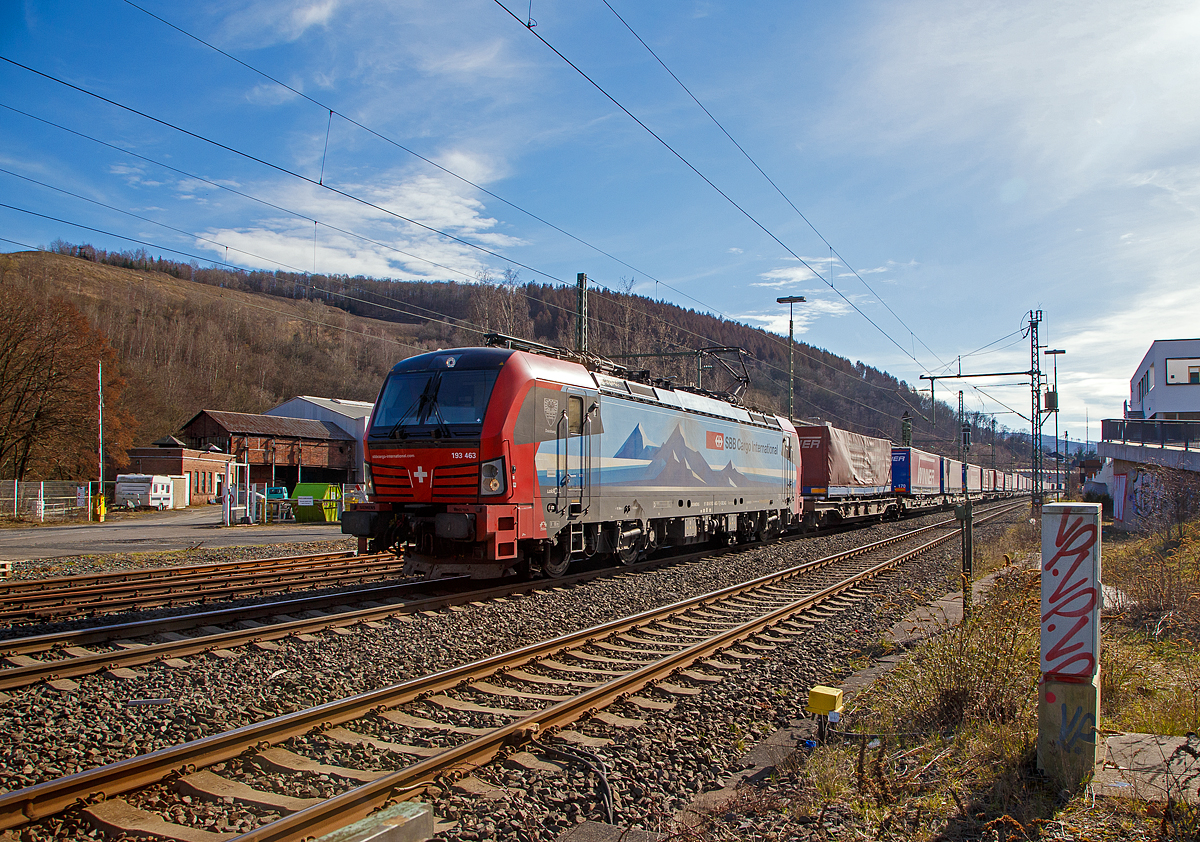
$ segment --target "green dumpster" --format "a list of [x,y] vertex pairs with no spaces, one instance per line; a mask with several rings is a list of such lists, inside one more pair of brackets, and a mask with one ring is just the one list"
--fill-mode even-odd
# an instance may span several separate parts
[[291,495],[296,522],[335,522],[339,520],[339,506],[341,494],[340,484],[310,482],[297,484]]

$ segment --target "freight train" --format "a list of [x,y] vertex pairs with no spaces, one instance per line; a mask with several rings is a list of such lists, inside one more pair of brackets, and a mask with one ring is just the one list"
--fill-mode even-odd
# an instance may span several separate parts
[[[493,577],[512,575],[562,576],[573,562],[596,556],[626,565],[659,548],[716,542],[730,544],[771,539],[783,533],[845,520],[899,516],[907,509],[932,505],[930,494],[894,491],[891,443],[827,427],[795,427],[788,418],[751,409],[707,393],[677,387],[599,359],[493,334],[487,346],[424,353],[399,362],[388,375],[374,409],[364,444],[368,502],[351,504],[342,516],[342,532],[359,537],[372,551],[402,552],[408,575]],[[938,494],[941,505],[963,496],[961,487]]]

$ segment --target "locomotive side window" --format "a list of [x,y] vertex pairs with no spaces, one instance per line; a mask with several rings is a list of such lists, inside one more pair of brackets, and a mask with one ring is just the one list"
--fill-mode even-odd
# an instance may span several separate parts
[[568,400],[568,433],[572,435],[581,435],[583,431],[583,401],[582,397],[576,396],[570,396]]

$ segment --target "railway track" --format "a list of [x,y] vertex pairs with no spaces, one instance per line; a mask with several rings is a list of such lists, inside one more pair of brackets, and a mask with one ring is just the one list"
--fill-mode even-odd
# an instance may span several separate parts
[[[602,576],[638,572],[686,562],[712,551],[679,555],[605,570],[581,572],[553,580],[506,583],[492,588],[472,588],[467,577],[402,583],[195,613],[40,635],[0,640],[0,657],[8,667],[0,670],[0,692],[13,690],[43,681],[54,681],[57,689],[73,690],[72,679],[102,671],[126,669],[162,661],[185,668],[184,657],[250,645],[271,650],[275,641],[294,636],[317,634],[362,624],[372,624],[398,614],[437,610],[452,605],[518,595],[550,586],[565,587],[580,584]],[[158,582],[164,569],[154,569],[149,578]],[[264,565],[294,559],[266,559]],[[108,574],[79,577],[101,580]],[[926,528],[953,524],[949,519]],[[341,558],[344,554],[329,553],[329,558]]]
[[[240,836],[246,840],[300,839],[342,827],[395,797],[407,797],[447,774],[468,773],[532,736],[550,733],[567,743],[587,743],[588,738],[569,726],[589,716],[605,717],[603,708],[619,698],[650,711],[670,705],[670,698],[696,693],[784,642],[807,633],[809,625],[870,593],[870,580],[957,536],[950,520],[869,544],[721,590],[430,675],[0,795],[0,829],[12,828],[71,808],[89,823],[118,832],[154,825],[163,835],[196,839],[197,827],[176,827],[119,796],[168,781],[175,790],[203,798],[227,799],[277,818]],[[345,791],[329,800],[281,799],[287,784],[262,790],[204,769],[219,762],[240,769],[322,773],[343,783]],[[388,757],[392,768],[356,768],[320,763],[282,746],[285,742],[310,737],[338,747],[368,746]],[[976,520],[980,524],[1015,507],[1002,507]]]
[[400,576],[403,563],[391,555],[356,556],[348,551],[212,565],[192,565],[48,579],[14,581],[0,587],[0,623],[12,624],[170,606],[227,599],[252,597],[317,587],[339,587]]

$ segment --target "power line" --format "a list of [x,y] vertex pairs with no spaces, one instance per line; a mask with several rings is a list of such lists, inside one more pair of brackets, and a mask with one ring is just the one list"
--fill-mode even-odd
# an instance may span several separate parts
[[307,183],[396,218],[427,231],[488,255],[515,266],[527,269],[537,275],[565,285],[565,281],[533,267],[474,243],[420,222],[397,212],[345,191],[321,183],[295,171],[261,158],[116,101],[52,75],[35,69],[5,56],[0,56],[0,60],[53,82],[188,136]]
[[[199,181],[215,188],[223,190],[287,214],[319,224],[329,229],[414,259],[459,275],[469,280],[476,280],[467,273],[407,252],[387,244],[296,211],[196,174],[131,151],[78,131],[0,102],[0,107],[113,150],[157,166],[185,177]],[[536,301],[546,307],[563,312],[575,312],[546,299],[536,299],[524,291],[522,295],[529,301]],[[454,318],[448,314],[411,304],[405,303],[406,307],[424,312],[436,317]],[[702,340],[708,344],[714,344],[714,340],[676,325],[677,330]],[[259,255],[251,255],[283,267],[288,265]],[[620,326],[597,319],[598,323],[620,330]],[[129,213],[119,209],[105,206],[122,213]],[[208,239],[188,233],[188,236],[195,236],[199,239]],[[628,310],[633,305],[626,302],[625,306]],[[363,302],[384,307],[376,302]],[[137,217],[146,221],[155,222],[144,217]],[[219,243],[222,248],[228,250],[228,246]],[[656,317],[659,322],[667,323],[663,319]],[[303,270],[295,270],[305,274],[309,274]],[[404,309],[395,312],[405,313]],[[80,196],[87,201],[94,201]],[[242,251],[243,255],[251,253]],[[201,258],[208,262],[208,258]]]
[[[2,56],[0,56],[4,61],[15,66],[57,83],[81,93],[107,103],[121,109],[137,115],[169,128],[220,148],[239,156],[263,165],[280,172],[291,176],[323,189],[325,189],[364,205],[376,209],[414,225],[469,247],[473,248],[517,266],[528,269],[536,274],[558,282],[563,283],[562,281],[549,274],[536,269],[492,251],[472,243],[416,221],[376,204],[360,198],[351,194],[314,181],[310,178],[281,166],[249,154],[228,145],[188,130],[169,122],[155,117],[139,110],[123,104],[111,99],[87,90],[64,80],[34,69],[25,65]],[[144,242],[135,238],[130,238],[110,232],[106,232],[99,229],[90,228],[89,226],[84,226],[64,220],[55,220],[55,218],[39,214],[33,214],[55,221],[59,221],[64,224],[75,225],[86,230],[91,230],[111,236],[113,236],[133,242],[143,243]],[[201,258],[191,253],[165,247],[161,247],[153,244],[148,244],[169,252],[183,255],[197,259],[202,259],[207,262],[211,262],[225,266],[231,265],[220,261],[211,261],[206,258]],[[145,160],[150,161],[151,159],[146,158],[135,153],[130,153],[126,150],[119,150],[119,148],[106,143],[105,145],[123,152],[134,155]],[[562,310],[566,309],[553,304],[550,302],[543,301],[542,303],[547,306]],[[853,402],[870,409],[880,412],[883,411],[850,399]],[[201,180],[207,183],[227,189],[224,185],[220,185],[202,178]],[[167,167],[190,177],[196,177],[175,168]],[[357,236],[351,232],[344,232],[335,226],[329,226],[331,229]],[[684,332],[701,338],[708,339],[685,329]],[[67,129],[66,130],[83,137],[87,136],[73,130]],[[12,206],[8,206],[15,210],[22,212],[33,213]],[[382,306],[375,302],[371,302],[363,301],[364,304],[371,304],[374,306]],[[249,198],[255,198],[235,190],[234,192]],[[899,392],[894,392],[891,390],[884,390],[891,394],[899,394]],[[291,212],[277,206],[273,206],[286,212]],[[21,112],[17,109],[9,109],[23,114],[26,112]],[[771,368],[776,368],[764,362],[764,364]],[[835,367],[829,366],[836,371],[841,371]],[[875,384],[868,384],[877,388],[884,388],[875,386]],[[43,120],[46,124],[56,125]],[[825,388],[813,383],[818,388]],[[704,304],[693,298],[698,303]],[[836,395],[832,390],[827,390]],[[871,319],[863,314],[865,318]],[[88,139],[96,140],[93,137]],[[241,253],[249,254],[246,251]],[[287,265],[281,263],[277,265]],[[426,308],[416,308],[420,310]],[[426,311],[430,313],[436,311]],[[42,120],[35,117],[34,119]],[[812,271],[811,267],[807,267]],[[396,312],[404,312],[398,310]],[[443,316],[446,314],[438,314]],[[845,396],[841,396],[845,400]],[[859,308],[855,307],[856,311]],[[157,164],[159,162],[152,162]],[[668,285],[669,288],[674,289]],[[103,141],[97,141],[103,143]]]
[[46,183],[19,174],[4,168],[0,166],[0,172],[42,187],[134,218],[198,240],[204,241],[244,255],[268,262],[273,262],[278,266],[292,270],[301,274],[305,274],[304,270],[264,256],[242,250],[197,234],[192,233],[152,219],[116,207]]
[[493,0],[496,4],[572,68],[599,92],[661,144],[666,149],[721,196],[738,211],[814,275],[822,280],[849,305],[904,354],[919,365],[924,365],[863,311],[849,298],[834,286],[831,279],[825,280],[812,266],[768,229],[755,217],[725,192],[663,138],[630,111],[598,83],[532,28],[523,22],[499,0]]
[[[925,343],[847,261],[815,226],[812,222],[792,201],[746,150],[726,129],[709,110],[614,8],[607,0],[601,0],[613,14],[708,117],[726,137],[809,227],[842,263],[880,302],[899,323],[936,358],[940,361],[940,357]],[[828,284],[832,287],[832,276]]]
[[[26,117],[121,153],[173,172],[186,178],[190,178],[250,200],[279,211],[320,224],[330,229],[366,242],[427,263],[470,279],[471,275],[441,264],[437,263],[365,236],[282,206],[196,174],[131,151],[78,131],[5,104],[0,102],[2,107]],[[801,356],[840,375],[892,395],[900,396],[902,402],[907,403],[902,396],[902,390],[894,390],[865,381],[819,358],[799,349]],[[162,225],[168,229],[211,242],[217,242],[146,218],[79,196],[68,191],[59,191],[103,206],[121,213],[125,213],[148,222]],[[871,410],[882,413],[885,411],[845,397],[845,396],[813,381],[809,381],[814,387],[851,401]],[[714,341],[711,337],[696,333],[678,324],[671,324],[673,328],[710,344]],[[433,316],[445,318],[451,317],[447,314],[412,304],[404,303],[411,310],[418,310]],[[308,274],[303,271],[271,259],[234,248],[234,251],[294,269],[302,274]],[[527,293],[523,293],[527,299],[536,300],[543,305],[564,312],[569,309],[543,299],[532,299]],[[360,300],[362,303],[389,309],[399,313],[405,313],[405,310],[387,307],[377,302]],[[765,368],[783,373],[782,369],[763,360],[759,360]],[[630,310],[634,305],[630,302],[613,302]],[[219,261],[211,261],[207,258],[196,258],[224,266],[233,266]],[[599,322],[617,330],[621,326],[600,320]],[[190,256],[190,253],[179,252],[163,247],[163,250]],[[764,332],[765,337],[778,344],[776,338]],[[661,318],[656,318],[659,322],[668,323]],[[42,184],[51,189],[59,190],[51,186]],[[126,240],[120,235],[112,234]],[[224,248],[225,244],[217,244]],[[25,176],[16,175],[21,179]],[[64,224],[76,224],[68,222]]]
[[[425,163],[563,235],[664,287],[714,313],[723,315],[720,310],[589,242],[542,217],[461,175],[336,109],[291,86],[276,77],[216,46],[208,41],[129,0],[122,1],[185,36],[216,52],[243,67],[328,112],[331,117],[335,115],[371,135],[417,158]],[[328,125],[326,143],[328,143]]]

